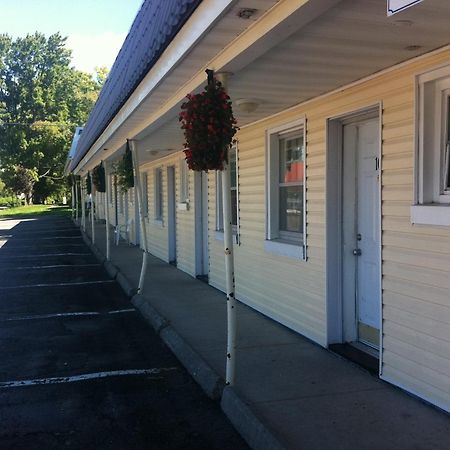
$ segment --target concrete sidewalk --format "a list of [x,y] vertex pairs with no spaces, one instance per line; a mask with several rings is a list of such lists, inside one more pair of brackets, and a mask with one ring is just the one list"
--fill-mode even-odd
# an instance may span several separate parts
[[[238,305],[238,342],[236,385],[232,388],[224,386],[226,350],[226,299],[223,293],[150,255],[143,295],[135,296],[131,300],[152,325],[209,396],[220,400],[223,411],[252,448],[263,449],[448,449],[450,444],[450,416],[397,389],[349,362],[326,350],[242,304]],[[119,246],[111,245],[111,262],[106,264],[108,270],[121,284],[128,295],[132,295],[138,283],[143,251],[122,241]],[[104,261],[105,247],[105,224],[96,224],[96,243],[94,250],[100,259]]]

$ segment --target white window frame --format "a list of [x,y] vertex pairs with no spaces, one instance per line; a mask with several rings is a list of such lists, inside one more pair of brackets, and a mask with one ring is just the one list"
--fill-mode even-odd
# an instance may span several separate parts
[[445,158],[449,133],[448,103],[450,99],[450,66],[447,65],[416,76],[416,150],[415,173],[415,201],[411,208],[411,222],[417,224],[423,224],[445,226],[450,226],[450,189],[444,185]]
[[146,172],[142,173],[142,190],[143,196],[142,201],[143,205],[143,216],[148,219],[149,214],[148,199],[149,201],[148,194],[148,174],[149,173]]
[[[307,165],[306,158],[307,148],[306,139],[306,121],[304,117],[294,121],[278,126],[271,128],[266,131],[266,239],[264,247],[266,252],[295,259],[306,260],[306,187],[307,183],[306,170]],[[303,228],[302,233],[295,233],[295,240],[293,233],[285,232],[280,233],[279,226],[279,188],[280,184],[279,179],[279,141],[285,136],[291,135],[297,132],[303,136],[304,160],[303,203]]]
[[[240,245],[240,237],[239,233],[240,227],[239,200],[239,158],[237,141],[235,141],[232,146],[230,153],[234,151],[234,158],[236,178],[236,186],[231,186],[231,191],[236,191],[236,224],[232,224],[233,242]],[[223,235],[224,231],[223,222],[223,208],[222,185],[222,171],[216,171],[216,239],[223,242]]]
[[178,204],[176,209],[183,210],[189,210],[189,169],[186,160],[183,158],[181,158],[179,163],[180,171],[180,175],[179,179],[180,185],[180,195]]
[[163,223],[163,172],[162,167],[154,168],[154,214],[155,222]]

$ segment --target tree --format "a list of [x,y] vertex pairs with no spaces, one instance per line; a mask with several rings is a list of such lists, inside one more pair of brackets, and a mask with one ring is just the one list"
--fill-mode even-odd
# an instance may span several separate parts
[[66,39],[57,33],[46,38],[41,32],[14,40],[6,34],[0,35],[0,165],[2,169],[1,176],[7,185],[14,183],[14,177],[19,166],[34,174],[31,188],[35,199],[42,202],[46,197],[64,192],[67,185],[62,174],[66,157],[75,127],[85,123],[106,77],[106,69],[100,68],[95,78],[88,74],[75,70],[71,65],[71,51],[64,47]]

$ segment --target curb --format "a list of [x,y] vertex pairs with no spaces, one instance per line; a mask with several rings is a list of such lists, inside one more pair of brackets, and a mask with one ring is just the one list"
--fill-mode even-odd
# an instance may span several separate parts
[[160,335],[163,340],[195,380],[201,387],[208,397],[214,400],[220,400],[225,383],[203,359],[175,330],[172,326],[168,326],[161,331]]
[[286,450],[286,447],[280,444],[266,425],[264,425],[247,404],[240,398],[232,387],[226,386],[223,391],[221,402],[221,408],[239,434],[244,438],[251,448],[261,450]]
[[109,276],[113,279],[115,279],[119,271],[117,267],[110,262],[105,259],[105,260],[103,263],[103,265]]
[[132,287],[130,283],[126,277],[118,270],[117,273],[115,280],[116,278],[116,280],[122,288],[126,295],[131,298],[136,293],[136,289]]
[[169,325],[169,321],[167,320],[157,312],[155,308],[153,308],[143,295],[137,294],[132,297],[131,302],[139,311],[144,318],[149,322],[155,330],[158,335],[160,335],[161,331]]
[[202,388],[206,395],[212,399],[216,400],[220,399],[225,384],[221,378],[203,359],[177,332],[169,323],[171,323],[165,318],[153,307],[145,296],[137,293],[132,299],[132,304],[139,310],[141,314],[152,326],[156,332],[171,350],[195,380]]
[[232,387],[226,386],[224,381],[210,366],[178,333],[170,324],[170,321],[160,314],[150,303],[150,299],[144,295],[136,293],[136,289],[132,287],[129,281],[115,265],[105,259],[97,247],[93,245],[87,234],[82,231],[83,240],[101,262],[110,276],[117,281],[127,296],[131,297],[131,302],[145,319],[153,328],[203,390],[208,397],[214,400],[220,400],[221,409],[233,426],[253,450],[286,450],[286,447],[282,445],[270,430],[256,415],[249,406],[236,392]]

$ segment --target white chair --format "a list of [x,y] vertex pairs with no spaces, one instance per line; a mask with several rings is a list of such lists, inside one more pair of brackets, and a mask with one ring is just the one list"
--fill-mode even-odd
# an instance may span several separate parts
[[133,223],[133,219],[130,218],[125,224],[119,224],[115,226],[114,230],[115,238],[115,242],[116,246],[118,246],[120,241],[121,233],[125,233],[126,237],[126,239],[129,243],[130,237],[130,233]]

